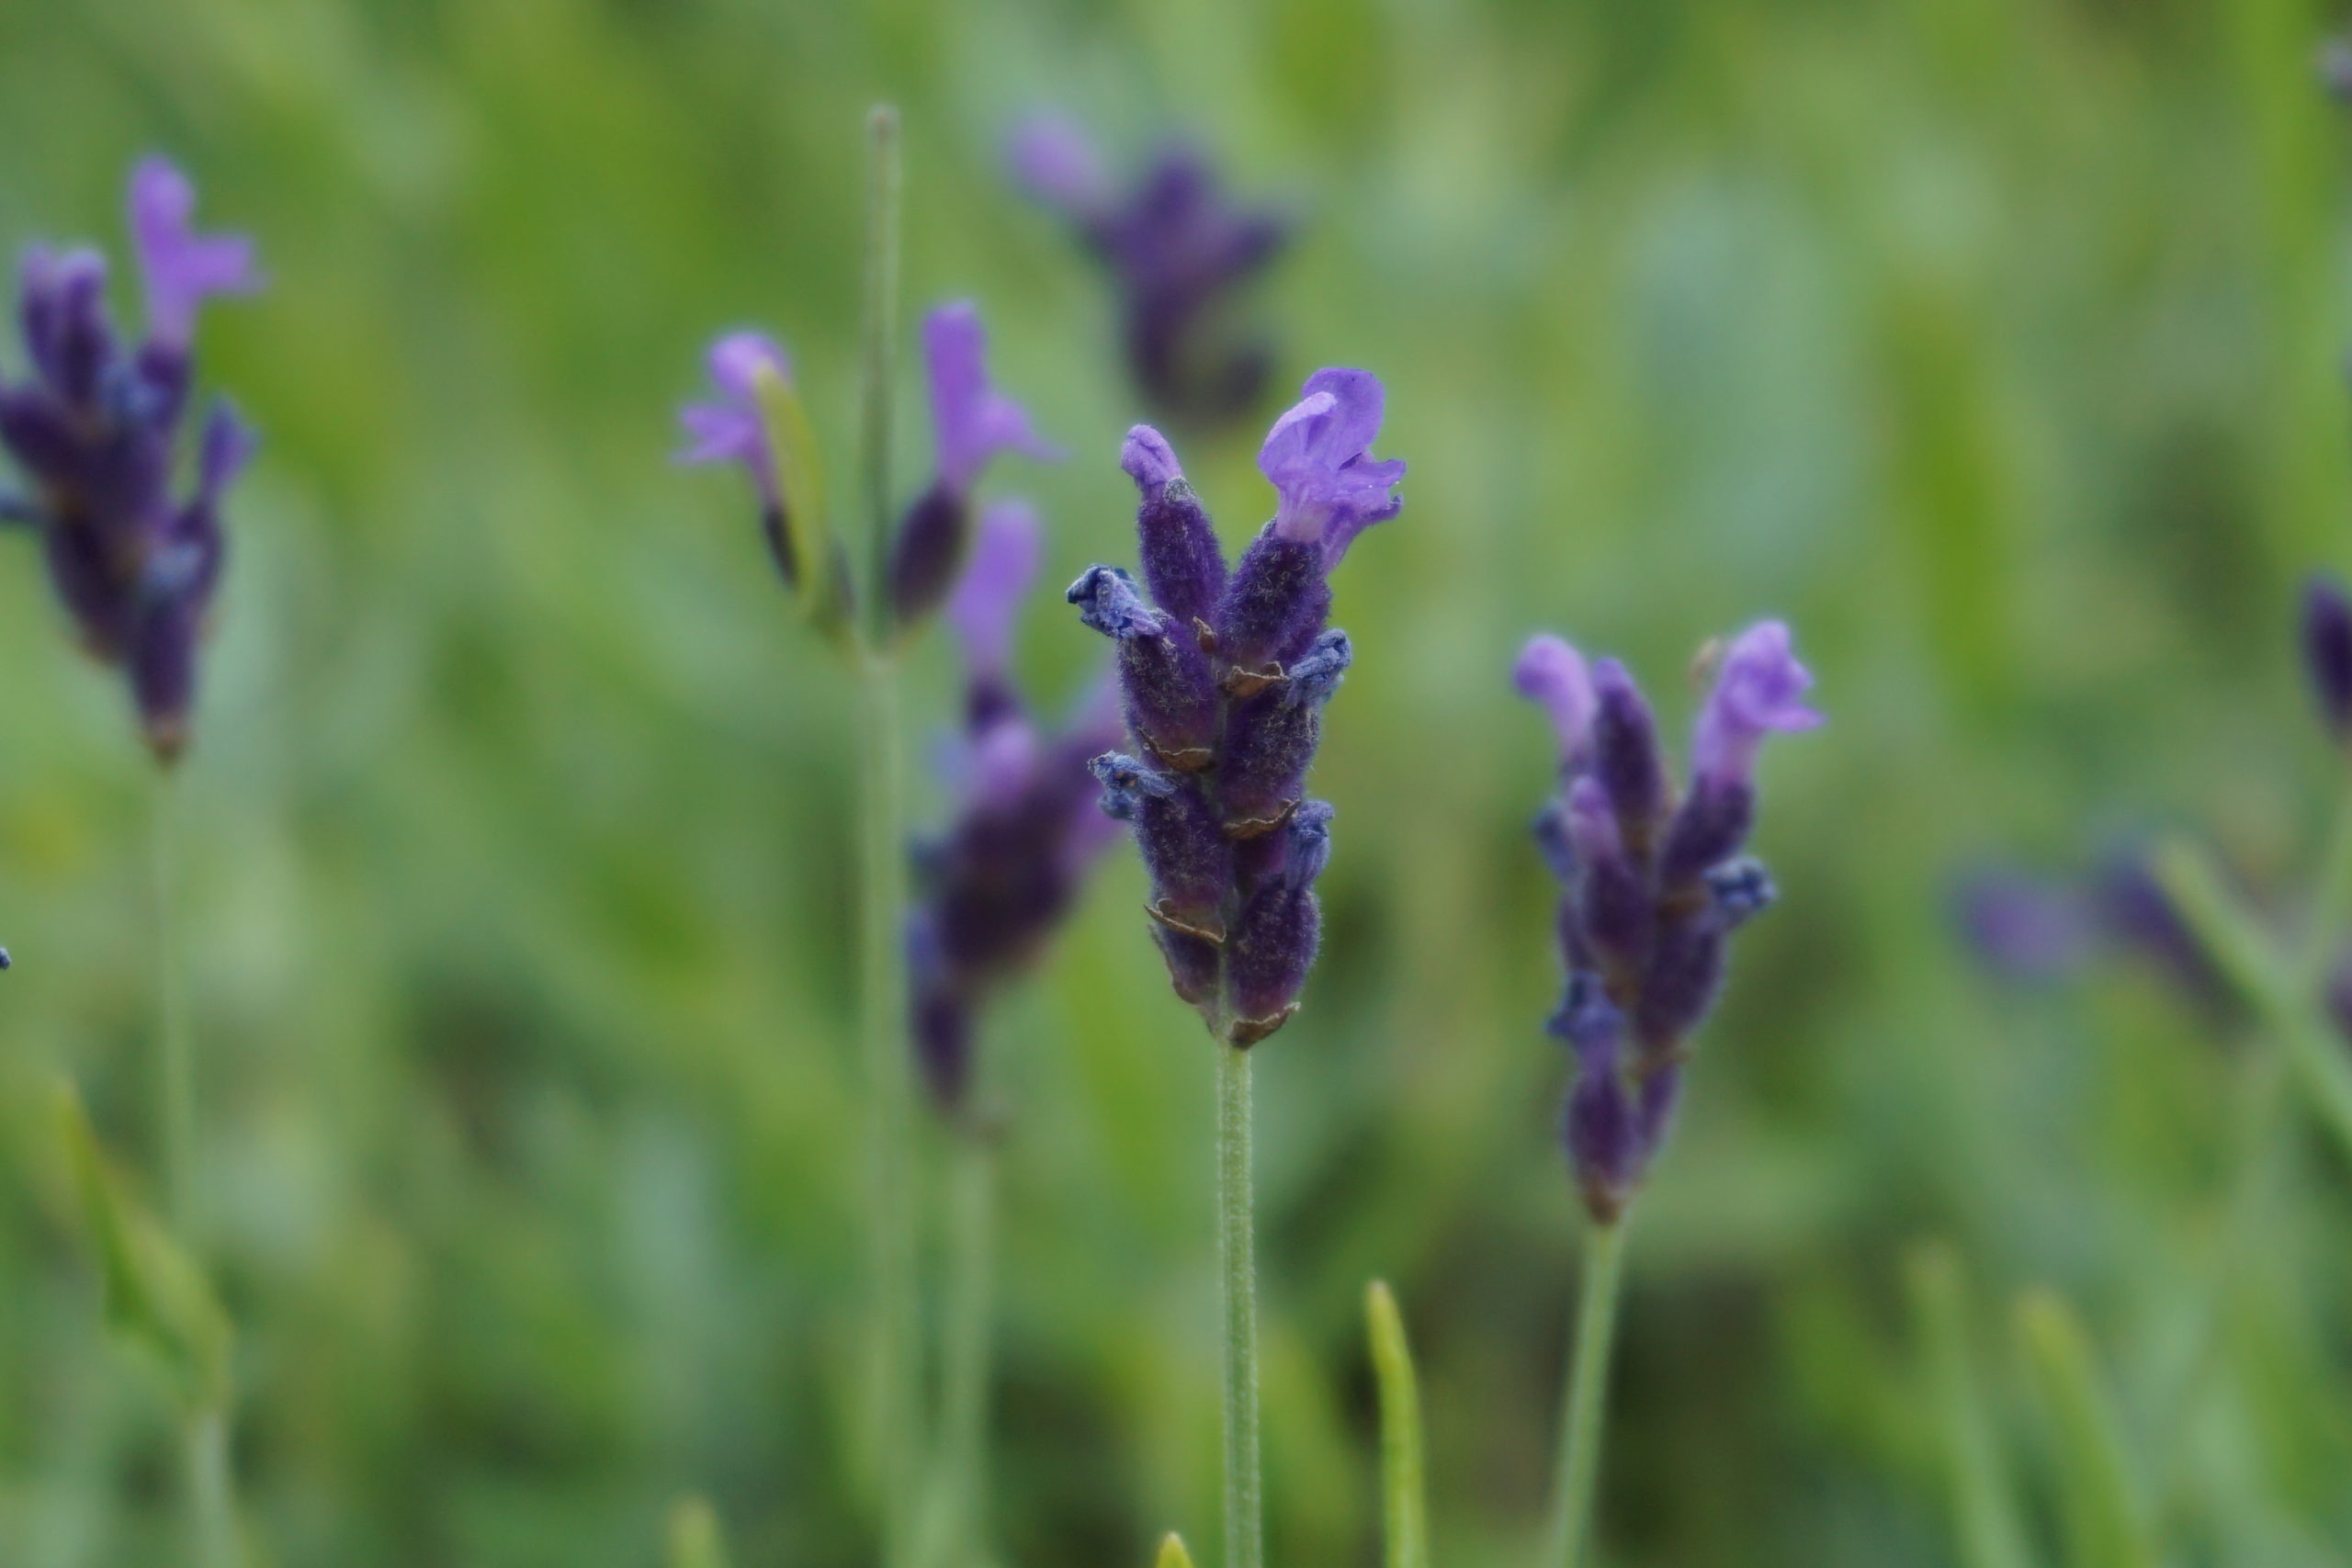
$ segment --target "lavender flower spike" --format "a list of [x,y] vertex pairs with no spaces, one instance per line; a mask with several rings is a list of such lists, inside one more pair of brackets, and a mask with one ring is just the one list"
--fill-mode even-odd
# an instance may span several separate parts
[[[1108,813],[1132,824],[1153,886],[1148,911],[1179,998],[1196,1008],[1218,1041],[1244,1049],[1276,1031],[1295,1011],[1320,938],[1320,915],[1312,886],[1329,859],[1330,807],[1306,796],[1306,776],[1319,739],[1322,709],[1339,686],[1352,654],[1346,634],[1329,626],[1331,506],[1309,536],[1287,536],[1271,523],[1228,576],[1212,527],[1159,433],[1141,425],[1130,433],[1120,459],[1140,491],[1137,523],[1149,601],[1123,570],[1091,567],[1068,592],[1083,623],[1117,642],[1122,694],[1134,752],[1096,758]],[[1309,383],[1310,420],[1344,405],[1354,427],[1336,436],[1277,429],[1275,440],[1300,446],[1283,477],[1305,490],[1362,453],[1378,423],[1379,386],[1366,372],[1323,372],[1317,380],[1351,389],[1349,400]]]
[[1564,886],[1555,926],[1567,977],[1566,997],[1551,1027],[1575,1051],[1577,1072],[1562,1130],[1589,1213],[1603,1225],[1618,1218],[1667,1134],[1690,1038],[1714,1005],[1732,932],[1772,900],[1774,889],[1762,866],[1741,853],[1753,820],[1755,752],[1764,735],[1822,722],[1800,699],[1812,679],[1793,659],[1785,626],[1767,622],[1736,638],[1698,727],[1690,789],[1677,800],[1648,705],[1624,667],[1608,659],[1589,668],[1565,641],[1536,637],[1516,663],[1513,683],[1551,715],[1562,746],[1559,790],[1535,827],[1539,850]]
[[1059,116],[1036,116],[1016,127],[1006,146],[1013,180],[1028,194],[1060,215],[1102,265],[1117,291],[1124,346],[1130,371],[1150,405],[1168,418],[1200,427],[1227,425],[1254,408],[1266,384],[1272,355],[1261,338],[1236,323],[1235,301],[1275,259],[1288,241],[1289,223],[1276,211],[1236,206],[1224,193],[1210,161],[1182,143],[1168,145],[1124,189],[1113,182],[1081,128]]
[[1098,697],[1088,698],[1065,728],[1040,736],[1009,674],[1012,626],[1039,562],[1038,525],[1028,507],[1007,502],[983,513],[971,562],[948,599],[946,613],[966,653],[967,688],[956,778],[960,799],[948,831],[918,851],[921,895],[909,935],[915,1049],[925,1079],[942,1110],[959,1114],[967,1105],[976,1021],[989,998],[1035,963],[1075,900],[1087,870],[1109,839],[1087,761],[1119,739],[1116,711]]
[[688,441],[676,458],[686,464],[734,463],[741,465],[752,479],[761,508],[762,529],[772,557],[787,586],[797,585],[798,568],[789,515],[757,389],[761,374],[769,373],[788,383],[791,367],[782,349],[764,334],[747,331],[726,333],[714,343],[707,355],[708,373],[718,395],[711,401],[684,405],[679,415]]
[[223,403],[203,420],[193,491],[183,500],[172,495],[194,369],[191,349],[198,309],[209,295],[257,288],[251,241],[193,231],[194,190],[171,164],[151,158],[133,173],[130,210],[148,296],[148,334],[134,349],[119,340],[104,303],[106,261],[93,252],[28,251],[21,273],[19,314],[30,372],[24,381],[0,380],[0,440],[28,484],[26,496],[0,499],[0,517],[38,530],[52,583],[92,654],[124,670],[147,743],[161,761],[174,761],[187,744],[197,684],[198,655],[224,557],[221,501],[254,447],[252,434]]
[[997,453],[1013,450],[1040,460],[1057,460],[1061,452],[1037,435],[1022,407],[995,389],[986,372],[986,335],[975,306],[960,301],[935,310],[925,319],[923,333],[937,458],[935,480],[905,513],[893,544],[888,589],[896,621],[901,627],[913,625],[940,605],[959,570],[970,530],[972,489]]

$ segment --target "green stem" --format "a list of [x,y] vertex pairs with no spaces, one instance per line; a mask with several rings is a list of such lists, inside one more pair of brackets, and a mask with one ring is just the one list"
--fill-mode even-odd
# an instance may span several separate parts
[[1249,1050],[1218,1043],[1218,1103],[1217,1124],[1219,1248],[1223,1291],[1223,1438],[1225,1568],[1262,1568],[1263,1546],[1255,1277],[1251,1111],[1251,1059]]
[[862,344],[861,447],[867,516],[866,640],[871,649],[888,648],[894,637],[894,613],[889,592],[889,564],[895,516],[892,486],[893,391],[899,286],[900,223],[903,175],[899,112],[887,103],[870,109],[867,123],[867,197],[864,250]]
[[183,1245],[195,1248],[198,1210],[195,1185],[196,1117],[193,1056],[178,941],[175,774],[168,768],[158,768],[153,795],[153,878],[158,985],[158,1038],[155,1063],[156,1111],[166,1215]]
[[937,1493],[944,1532],[938,1554],[926,1556],[927,1564],[978,1561],[984,1538],[988,1408],[992,1348],[992,1285],[997,1156],[990,1135],[985,1129],[960,1128],[949,1162],[950,1274],[944,1305],[939,1480]]
[[234,1568],[242,1560],[233,1500],[228,1418],[223,1411],[208,1410],[190,1416],[184,1433],[191,1532],[191,1562],[194,1568]]
[[1601,1458],[1605,1398],[1620,1298],[1627,1218],[1622,1214],[1616,1221],[1591,1225],[1574,1336],[1574,1348],[1564,1401],[1548,1562],[1554,1568],[1576,1568],[1584,1561],[1590,1539],[1592,1511]]
[[861,979],[864,1058],[868,1097],[869,1235],[876,1410],[876,1435],[880,1465],[883,1561],[894,1566],[909,1562],[922,1434],[914,1234],[910,1199],[910,1082],[902,942],[907,900],[897,670],[886,654],[862,659],[863,695]]

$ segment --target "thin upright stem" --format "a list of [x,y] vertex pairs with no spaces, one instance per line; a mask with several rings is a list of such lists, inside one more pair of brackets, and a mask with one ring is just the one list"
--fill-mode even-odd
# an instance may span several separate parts
[[909,1562],[920,1478],[922,1433],[914,1233],[910,1193],[910,1096],[903,948],[907,896],[897,670],[887,655],[872,654],[862,660],[863,695],[861,985],[864,1058],[868,1094],[869,1232],[877,1441],[880,1466],[884,1562],[895,1567]]
[[868,539],[864,644],[857,660],[863,688],[861,1010],[868,1102],[869,1231],[876,1442],[880,1468],[882,1557],[887,1568],[907,1568],[914,1550],[924,1440],[914,1231],[910,1190],[911,1095],[903,945],[907,900],[902,748],[887,578],[892,525],[891,415],[899,263],[900,150],[897,110],[880,104],[867,119],[867,210],[863,258],[862,406],[861,451]]
[[1262,1568],[1263,1546],[1254,1246],[1251,1104],[1251,1057],[1249,1050],[1219,1043],[1217,1127],[1219,1246],[1223,1294],[1223,1438],[1225,1568]]
[[867,186],[863,276],[861,448],[866,518],[865,633],[869,648],[888,648],[893,635],[894,610],[888,591],[895,502],[892,487],[894,378],[899,305],[903,169],[898,110],[890,105],[876,105],[867,121]]
[[928,1560],[940,1565],[979,1559],[985,1535],[986,1461],[992,1337],[995,1194],[998,1159],[992,1136],[987,1129],[959,1127],[948,1162],[949,1276],[944,1306],[940,1455],[936,1493],[944,1530],[940,1554]]
[[184,1246],[195,1247],[198,1210],[195,1182],[197,1124],[192,1043],[189,1034],[177,919],[177,791],[172,769],[158,768],[153,792],[153,887],[157,980],[157,1033],[154,1089],[164,1205],[170,1223]]
[[1603,1417],[1621,1288],[1627,1221],[1623,1217],[1589,1227],[1584,1273],[1573,1337],[1573,1351],[1564,1400],[1548,1564],[1553,1568],[1579,1568],[1589,1551],[1593,1506],[1603,1447]]
[[233,1496],[228,1417],[222,1411],[208,1410],[190,1416],[185,1430],[193,1568],[235,1568],[242,1559]]

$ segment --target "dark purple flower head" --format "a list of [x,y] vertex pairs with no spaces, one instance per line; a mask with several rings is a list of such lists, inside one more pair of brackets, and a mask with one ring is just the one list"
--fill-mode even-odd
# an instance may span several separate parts
[[893,542],[888,589],[894,618],[901,628],[913,626],[940,605],[960,568],[969,535],[973,489],[989,463],[1000,451],[1016,451],[1041,460],[1057,460],[1062,454],[1037,435],[1023,408],[993,388],[986,369],[986,335],[976,309],[966,301],[935,309],[924,321],[923,335],[937,457],[935,479],[905,513]]
[[1403,504],[1392,492],[1407,469],[1402,460],[1374,460],[1369,450],[1384,418],[1385,390],[1377,378],[1363,370],[1334,368],[1318,371],[1306,381],[1302,400],[1278,418],[1261,447],[1258,466],[1281,498],[1272,529],[1279,539],[1319,547],[1326,571],[1338,563],[1354,536],[1364,528],[1396,515]]
[[1237,299],[1279,254],[1288,238],[1288,223],[1273,211],[1236,207],[1227,197],[1209,161],[1182,143],[1165,146],[1127,190],[1117,188],[1082,130],[1065,118],[1040,115],[1017,127],[1006,149],[1013,178],[1029,195],[1061,214],[1106,268],[1119,294],[1125,344],[1131,372],[1148,400],[1166,416],[1184,423],[1210,426],[1233,423],[1254,408],[1266,382],[1272,357],[1264,343],[1235,322]]
[[[1095,758],[1106,814],[1132,824],[1153,886],[1149,912],[1178,996],[1198,1009],[1218,1040],[1245,1048],[1277,1030],[1294,1012],[1319,943],[1320,918],[1313,886],[1329,857],[1330,807],[1305,794],[1324,709],[1353,657],[1347,634],[1329,626],[1328,570],[1345,546],[1329,547],[1340,506],[1332,502],[1305,536],[1286,537],[1271,523],[1229,573],[1213,528],[1164,437],[1148,426],[1130,431],[1120,461],[1139,490],[1137,526],[1148,597],[1123,570],[1093,566],[1067,592],[1084,624],[1116,641],[1121,688],[1133,751]],[[1363,372],[1324,372],[1317,378],[1351,389],[1352,433],[1306,432],[1297,443],[1320,454],[1283,469],[1284,479],[1312,489],[1308,472],[1340,468],[1367,445],[1378,423],[1379,384]],[[1311,417],[1327,416],[1340,400],[1310,383]]]
[[105,306],[106,262],[94,252],[30,249],[21,269],[19,317],[30,373],[25,381],[0,381],[0,438],[28,485],[27,496],[0,500],[0,517],[38,527],[52,582],[93,654],[125,670],[148,744],[166,762],[185,747],[196,687],[198,652],[221,567],[221,497],[254,449],[252,432],[222,403],[207,413],[197,444],[192,488],[183,500],[173,493],[193,375],[192,343],[198,306],[211,294],[249,292],[260,286],[250,240],[193,231],[194,190],[170,164],[150,158],[131,176],[130,220],[147,297],[147,336],[133,348],[119,340]]
[[970,562],[947,600],[946,614],[966,652],[967,684],[963,729],[951,771],[959,803],[948,831],[918,852],[922,893],[909,932],[917,1057],[938,1102],[952,1112],[966,1105],[976,1019],[989,995],[1034,964],[1075,900],[1086,872],[1109,840],[1088,761],[1118,739],[1116,707],[1091,695],[1064,727],[1045,734],[1030,718],[1009,673],[1011,633],[1021,597],[1035,576],[1039,554],[1038,525],[1028,507],[1007,502],[986,511]]
[[2306,584],[2300,637],[2306,671],[2328,733],[2340,743],[2352,737],[2352,599],[2340,581],[2329,575],[2315,574]]
[[1550,716],[1560,745],[1560,790],[1535,827],[1539,851],[1564,886],[1555,924],[1569,983],[1552,1029],[1574,1047],[1579,1066],[1562,1127],[1589,1210],[1602,1224],[1618,1217],[1663,1138],[1676,1100],[1689,1040],[1715,1002],[1731,933],[1771,902],[1776,891],[1761,865],[1741,853],[1753,820],[1755,750],[1765,733],[1817,725],[1820,716],[1796,700],[1811,682],[1791,654],[1786,628],[1770,622],[1737,637],[1699,722],[1690,788],[1677,797],[1648,704],[1623,666],[1611,659],[1590,663],[1560,638],[1538,636],[1525,647],[1514,669],[1514,685]]

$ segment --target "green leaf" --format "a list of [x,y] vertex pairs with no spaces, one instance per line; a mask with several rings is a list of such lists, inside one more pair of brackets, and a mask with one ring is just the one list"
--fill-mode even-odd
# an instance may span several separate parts
[[2070,1568],[2153,1568],[2157,1560],[2145,1517],[2125,1457],[2120,1428],[2100,1386],[2088,1338],[2073,1312],[2055,1292],[2038,1289],[2020,1295],[2016,1309],[2018,1328],[2040,1389],[2056,1427],[2060,1504],[2066,1532]]
[[61,1079],[57,1091],[57,1122],[100,1265],[109,1327],[158,1359],[182,1404],[192,1412],[225,1412],[231,1400],[232,1325],[199,1267],[154,1217],[133,1198],[99,1144],[75,1090]]
[[1180,1535],[1170,1531],[1163,1540],[1156,1559],[1155,1568],[1193,1568],[1192,1561]]
[[850,590],[845,553],[832,529],[821,461],[804,404],[795,388],[771,367],[763,365],[755,372],[754,393],[776,467],[786,518],[787,543],[792,554],[797,597],[804,612],[820,629],[840,640],[848,637]]
[[1956,1533],[1963,1568],[2029,1568],[2031,1561],[1997,1442],[1986,1411],[1969,1344],[1964,1284],[1958,1255],[1947,1243],[1917,1247],[1906,1261],[1906,1280],[1929,1373],[1935,1414],[1941,1427]]
[[1422,1431],[1416,1377],[1401,1314],[1393,1294],[1385,1282],[1374,1280],[1365,1291],[1368,1336],[1379,1396],[1382,1434],[1382,1483],[1387,1568],[1429,1568],[1429,1551]]
[[675,1504],[670,1515],[665,1568],[728,1568],[729,1559],[723,1531],[715,1509],[707,1498],[698,1495],[684,1498]]

